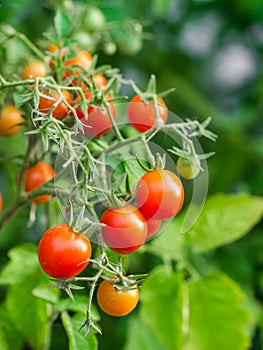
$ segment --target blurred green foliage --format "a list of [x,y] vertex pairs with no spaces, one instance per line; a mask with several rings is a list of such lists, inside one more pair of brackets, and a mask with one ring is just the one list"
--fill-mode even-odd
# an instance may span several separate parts
[[[261,0],[242,1],[213,0],[103,0],[99,1],[82,1],[83,10],[87,4],[97,6],[101,9],[105,16],[107,23],[134,19],[143,25],[143,31],[138,39],[135,28],[125,38],[126,48],[121,46],[120,41],[123,33],[115,33],[108,42],[116,42],[117,51],[109,57],[103,50],[103,45],[91,46],[99,55],[99,64],[107,63],[120,68],[126,78],[135,79],[143,89],[151,73],[156,73],[159,91],[175,86],[177,90],[166,99],[170,111],[182,117],[197,118],[202,120],[211,115],[212,119],[211,129],[218,134],[218,141],[214,144],[204,141],[202,145],[206,152],[215,151],[216,155],[208,160],[209,174],[209,194],[224,192],[251,194],[259,196],[263,196],[263,126],[262,117],[263,75],[262,71],[263,41],[263,4]],[[262,322],[263,282],[263,245],[262,241],[263,225],[259,223],[249,235],[209,253],[210,264],[219,268],[237,282],[242,290],[250,294],[250,310],[255,310],[256,317]],[[5,22],[10,24],[41,46],[43,41],[42,31],[48,31],[52,25],[55,8],[60,7],[67,9],[70,5],[70,1],[49,0],[19,0],[2,2],[0,10],[0,22]],[[140,321],[136,313],[128,319],[112,321],[108,316],[102,315],[101,325],[105,333],[100,339],[100,349],[109,349],[109,344],[114,344],[114,350],[123,349],[126,339],[125,335],[129,325],[128,341],[125,349],[136,349],[135,332],[145,343],[145,349],[159,349],[157,340],[151,343],[148,338],[152,335],[152,329],[138,326]],[[0,264],[3,265],[7,259],[6,250],[23,241],[36,242],[47,227],[46,214],[51,211],[61,215],[56,203],[51,202],[47,207],[40,208],[34,226],[30,228],[26,227],[29,210],[23,210],[0,235]],[[16,165],[5,163],[0,167],[0,188],[6,203],[11,201],[15,188]],[[158,257],[150,254],[139,254],[130,258],[129,270],[141,272],[149,271],[160,262]],[[208,282],[212,288],[223,288],[226,293],[225,297],[229,303],[233,302],[235,293],[239,295],[240,291],[224,276],[214,275]],[[12,138],[12,144],[8,139],[0,138],[0,155],[6,157],[18,150],[22,153],[25,146],[22,134]],[[25,61],[26,48],[17,51],[16,43],[6,48],[3,42],[0,53],[3,60],[8,50],[11,65],[16,64],[17,59]],[[198,303],[198,294],[204,287],[196,282],[189,290],[193,299],[197,299],[194,305]],[[258,327],[253,334],[253,350],[261,350]],[[65,335],[58,326],[54,333],[61,338],[61,343],[54,337],[57,348],[63,344]],[[169,281],[179,294],[180,275]],[[195,310],[195,315],[191,322],[198,324],[204,310]],[[143,320],[143,314],[149,312],[146,302],[141,312]],[[224,325],[218,324],[219,334]],[[190,341],[197,341],[192,333]],[[76,31],[85,29],[76,25]],[[63,322],[69,322],[65,313]],[[155,303],[154,296],[149,296],[150,300]],[[194,259],[204,259],[201,254]],[[146,286],[145,301],[149,291]],[[97,40],[92,32],[91,40]],[[138,45],[143,38],[143,46]],[[0,67],[0,72],[8,68]],[[239,220],[237,212],[235,221]],[[204,344],[202,350],[208,348]],[[243,311],[237,307],[239,313]]]

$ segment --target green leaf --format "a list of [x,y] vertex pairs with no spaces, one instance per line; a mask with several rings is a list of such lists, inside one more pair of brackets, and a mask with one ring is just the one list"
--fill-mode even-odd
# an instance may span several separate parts
[[0,275],[0,285],[13,285],[21,282],[30,277],[35,271],[39,265],[37,255],[37,246],[30,244],[25,243],[15,247],[8,252],[8,256],[10,260],[3,269]]
[[180,230],[182,223],[183,219],[181,215],[177,215],[173,220],[163,222],[162,226],[159,230],[160,234],[155,238],[146,245],[146,248],[157,255],[164,257],[168,260],[174,259],[178,260],[182,259],[183,255],[184,243],[184,237]]
[[37,253],[37,247],[32,244],[22,244],[9,251],[10,262],[8,262],[0,277],[0,284],[9,284],[5,303],[8,317],[12,323],[15,330],[19,332],[26,340],[29,345],[34,349],[39,350],[44,348],[44,345],[49,336],[49,332],[50,306],[44,301],[35,297],[31,292],[40,284],[48,283],[48,278],[41,270],[38,262]]
[[1,305],[0,310],[0,340],[1,350],[18,350],[22,349],[23,344],[23,340],[20,334],[16,333],[14,337],[14,329],[13,325],[8,317],[7,313],[4,307],[4,305]]
[[183,307],[183,284],[181,275],[168,272],[164,267],[158,267],[153,271],[145,281],[142,287],[140,299],[141,303],[140,316],[143,321],[155,334],[158,339],[167,350],[181,349],[183,338],[182,325],[183,327],[183,317],[182,313]]
[[196,253],[200,253],[208,251],[229,243],[238,239],[248,233],[259,222],[263,215],[263,198],[261,197],[251,196],[243,194],[237,195],[217,194],[208,198],[208,199],[200,216],[196,223],[185,235],[186,243]]
[[159,340],[156,336],[155,332],[150,328],[143,323],[140,318],[134,317],[129,320],[128,326],[128,330],[127,341],[125,345],[124,350],[135,350],[133,349],[140,350],[166,350],[166,348]]
[[[82,314],[83,324],[85,319],[88,303],[88,297],[84,295],[75,295],[74,297],[74,301],[69,298],[60,299],[56,306],[60,312],[67,311],[71,311],[76,312],[80,314]],[[100,320],[100,316],[98,312],[94,306],[92,304],[91,315],[93,321],[98,321]]]
[[77,314],[72,317],[71,318],[65,310],[62,314],[62,322],[68,336],[69,342],[69,350],[78,350],[82,349],[89,350],[94,350],[98,349],[98,343],[96,338],[94,334],[90,333],[85,337],[83,332],[79,332],[80,327],[81,327],[85,320],[82,314],[81,315]]
[[35,288],[32,290],[32,294],[36,297],[37,297],[47,302],[52,304],[56,304],[58,302],[59,298],[59,290],[51,287],[49,285],[45,284],[40,284],[42,285],[39,285]]
[[60,38],[66,38],[70,32],[71,28],[71,21],[67,14],[64,12],[60,10],[58,10],[55,16],[54,21],[56,33],[59,39]]
[[225,275],[220,273],[216,273],[208,276],[188,285],[189,301],[189,330],[187,346],[187,350],[248,350],[250,343],[249,338],[244,329],[250,323],[250,317],[248,312],[242,304],[244,295],[237,284]]

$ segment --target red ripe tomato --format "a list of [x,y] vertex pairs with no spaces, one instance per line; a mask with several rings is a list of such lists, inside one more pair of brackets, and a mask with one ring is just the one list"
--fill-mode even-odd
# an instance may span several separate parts
[[2,195],[0,192],[0,214],[2,211],[3,203],[2,199]]
[[[73,72],[75,76],[79,76],[80,75],[80,71],[84,69],[87,70],[89,69],[92,63],[92,57],[89,52],[85,51],[80,51],[77,56],[73,57],[74,58],[69,59],[64,62],[64,66],[76,67],[73,70]],[[73,73],[69,70],[67,70],[64,74],[63,78],[65,79],[71,76],[72,74]],[[74,84],[76,83],[75,80],[71,82]]]
[[[24,188],[25,192],[31,192],[41,186],[45,183],[54,178],[55,174],[54,169],[48,164],[42,161],[41,161],[28,168],[25,173],[24,184]],[[39,204],[48,201],[52,196],[48,194],[47,194],[36,197],[33,201],[33,203]]]
[[3,107],[0,116],[0,135],[8,136],[13,135],[17,133],[21,130],[22,126],[23,125],[17,125],[24,122],[24,119],[23,119],[21,110],[18,110],[15,106],[11,105],[9,105]]
[[105,211],[102,216],[100,222],[106,225],[102,228],[102,232],[103,238],[105,242],[112,250],[121,254],[127,254],[131,253],[135,251],[141,247],[145,241],[147,233],[147,227],[146,222],[143,216],[139,210],[132,205],[127,204],[123,207],[119,208],[110,208]]
[[22,78],[23,80],[39,78],[47,76],[46,75],[46,70],[44,62],[40,61],[35,61],[28,64],[23,68],[22,73]]
[[[88,118],[86,121],[85,116],[81,109],[77,107],[76,111],[78,118],[82,121],[85,134],[95,137],[96,136],[100,136],[109,132],[112,127],[112,125],[109,114],[106,107],[88,105],[88,111],[87,109]],[[116,107],[114,103],[110,102],[109,106],[113,119],[116,120]],[[85,92],[85,97],[88,101],[92,98],[91,92]],[[75,104],[80,101],[80,96],[75,100]],[[110,97],[106,97],[106,99],[110,99]]]
[[53,227],[44,233],[40,241],[38,249],[38,256],[40,265],[45,272],[51,277],[59,279],[66,279],[74,277],[83,271],[88,264],[88,261],[91,256],[91,245],[89,240],[85,235],[74,232],[67,224],[62,224]]
[[175,174],[168,170],[160,169],[156,169],[149,172],[142,176],[137,185],[136,192],[136,198],[140,211],[147,217],[154,219],[160,219],[158,220],[168,219],[175,216],[181,209],[184,201],[184,188],[179,178]]
[[147,235],[146,240],[147,240],[153,237],[158,231],[161,225],[162,221],[157,219],[153,219],[149,218],[151,219],[146,219],[147,227]]
[[[58,92],[54,92],[52,95],[53,100],[40,96],[39,103],[39,111],[46,114],[48,113],[54,104],[60,97]],[[53,109],[52,115],[54,118],[59,119],[59,120],[64,118],[68,113],[69,112],[69,108],[67,106],[64,102],[60,102],[54,110]],[[70,93],[66,90],[65,89],[62,93],[66,101],[67,101],[70,105],[72,101]],[[44,91],[44,95],[50,96],[49,92],[48,91]]]
[[[97,300],[100,307],[106,314],[113,316],[124,316],[130,313],[136,306],[138,302],[139,298],[139,293],[138,288],[139,287],[135,286],[131,289],[127,290],[119,290],[111,283],[105,280],[99,285],[97,293]],[[116,279],[116,276],[112,276],[111,279]]]
[[[142,99],[139,95],[134,96],[128,105],[128,109],[127,113],[130,124],[137,130],[140,132],[144,132],[152,128],[156,125],[156,112],[153,103],[144,103]],[[168,110],[164,101],[162,98],[157,98],[158,112],[159,117],[163,124],[165,124],[167,120],[168,114]]]

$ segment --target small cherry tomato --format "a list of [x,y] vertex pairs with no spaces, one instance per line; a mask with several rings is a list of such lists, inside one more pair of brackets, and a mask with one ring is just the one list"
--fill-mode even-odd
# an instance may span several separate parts
[[161,225],[162,221],[157,219],[145,218],[146,219],[147,227],[147,235],[146,240],[148,240],[154,236],[158,231]]
[[0,117],[0,135],[3,135],[8,136],[13,135],[17,133],[21,130],[22,126],[23,125],[18,125],[24,122],[24,119],[23,119],[21,110],[17,109],[16,107],[12,105],[7,105],[9,106],[4,106],[1,112]]
[[101,31],[104,27],[106,20],[104,13],[97,7],[92,5],[86,5],[84,13],[83,24],[83,26],[87,32],[92,31],[97,32]]
[[[78,117],[83,123],[83,127],[85,134],[95,137],[96,136],[100,136],[109,132],[112,127],[110,116],[105,106],[97,106],[89,104],[88,106],[87,113],[88,117],[86,121],[85,116],[81,109],[77,107],[75,110]],[[110,101],[109,105],[109,109],[113,119],[116,120],[116,107],[114,103]],[[91,92],[87,92],[84,94],[87,101],[90,101],[92,97]],[[75,104],[80,101],[80,97],[76,97]],[[110,99],[110,97],[106,97],[106,99]]]
[[[52,95],[52,101],[51,99],[40,96],[39,103],[39,111],[43,113],[48,114],[48,113],[54,104],[60,97],[60,96],[58,92],[54,92]],[[59,120],[62,119],[68,114],[69,110],[68,106],[63,102],[61,101],[53,111],[52,114],[53,117]],[[70,105],[72,101],[70,93],[66,90],[62,91],[63,96]],[[44,91],[43,93],[48,96],[50,96],[49,92],[48,91]]]
[[156,169],[149,172],[142,176],[137,185],[136,190],[136,199],[140,210],[146,217],[154,219],[164,220],[173,217],[181,210],[184,199],[184,188],[179,178],[171,171],[162,169]]
[[[113,316],[124,316],[130,313],[136,306],[138,302],[139,298],[139,291],[137,286],[135,286],[131,289],[127,290],[119,290],[111,283],[105,280],[99,285],[97,293],[97,298],[98,304],[103,311],[107,314]],[[116,279],[116,276],[112,276],[111,279]]]
[[[55,174],[54,169],[48,164],[42,161],[40,161],[26,170],[24,180],[24,188],[25,192],[31,192],[41,186],[45,183],[54,178]],[[48,201],[52,196],[48,194],[44,194],[35,198],[32,202],[38,204]]]
[[[137,130],[140,132],[144,132],[156,126],[156,112],[153,103],[144,103],[142,99],[139,95],[134,96],[128,105],[128,109],[127,113],[130,124]],[[165,124],[167,120],[168,114],[168,110],[165,103],[162,98],[157,98],[157,106],[159,118],[161,123]]]
[[40,61],[35,61],[28,64],[23,68],[22,73],[22,79],[24,80],[28,79],[32,79],[44,77],[46,76],[46,68],[44,62]]
[[3,202],[2,198],[2,194],[0,192],[0,214],[2,212]]
[[[58,53],[61,60],[63,58],[65,53],[63,52],[65,51],[60,51],[59,53],[59,48],[55,43],[51,43],[48,48],[48,51],[53,53],[54,55],[58,56]],[[55,69],[55,62],[54,58],[50,58],[49,63],[49,65],[52,70]]]
[[38,257],[41,268],[51,277],[59,279],[66,279],[74,277],[83,271],[86,267],[91,256],[92,249],[89,239],[83,234],[76,233],[66,224],[62,224],[53,227],[44,233],[40,241],[38,249]]
[[[96,88],[101,88],[102,91],[105,91],[107,83],[107,80],[104,75],[100,73],[101,74],[97,74],[93,76],[93,80]],[[89,79],[90,83],[92,80],[90,77]]]
[[121,254],[128,254],[133,252],[137,250],[142,246],[145,241],[147,233],[147,227],[146,222],[143,216],[139,210],[132,205],[128,204],[123,207],[119,208],[110,208],[105,211],[102,216],[100,222],[106,225],[102,228],[102,232],[103,238],[108,247],[113,250]]
[[189,180],[193,179],[198,176],[198,175],[200,171],[200,162],[198,159],[198,164],[194,164],[189,161],[189,160],[185,158],[179,157],[177,161],[176,167],[179,175],[183,178]]
[[[64,66],[68,66],[72,67],[73,71],[73,73],[75,76],[79,76],[81,71],[84,70],[88,70],[90,67],[92,63],[92,57],[89,52],[85,51],[80,51],[77,56],[74,57],[69,59],[64,62]],[[63,78],[65,78],[64,79],[69,77],[72,76],[72,72],[69,70],[65,71]],[[73,78],[72,84],[76,84],[76,80],[74,79]]]

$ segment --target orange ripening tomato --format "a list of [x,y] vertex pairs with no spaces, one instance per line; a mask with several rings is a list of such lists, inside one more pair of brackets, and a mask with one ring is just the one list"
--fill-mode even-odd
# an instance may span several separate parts
[[2,195],[0,191],[0,213],[1,215],[3,204]]
[[[40,96],[39,103],[39,111],[43,113],[48,114],[48,113],[54,104],[60,97],[58,92],[54,92],[52,95],[53,100]],[[59,120],[62,119],[68,114],[69,110],[68,106],[63,102],[61,101],[53,111],[52,114],[53,117]],[[69,91],[63,89],[62,93],[66,101],[70,104],[71,104],[72,100]],[[44,92],[45,95],[50,96],[49,92],[45,91]]]
[[[82,112],[80,108],[75,108],[78,118],[82,121],[85,134],[96,137],[103,135],[110,131],[112,127],[111,119],[107,110],[105,106],[98,106],[88,105],[87,113],[89,118],[85,121],[85,116],[83,112]],[[109,106],[110,112],[114,120],[116,120],[116,107],[114,103],[110,101]],[[84,94],[87,101],[91,100],[92,96],[91,92],[87,92]],[[79,96],[74,100],[75,104],[81,100]],[[110,99],[110,97],[106,95],[106,99]]]
[[[132,288],[127,290],[123,289],[124,290],[119,290],[111,283],[105,280],[99,285],[97,293],[97,298],[98,304],[103,311],[107,314],[113,316],[124,316],[130,313],[136,306],[139,300],[139,291],[137,286],[132,287]],[[116,276],[109,277],[113,280],[116,279]]]
[[[64,66],[76,67],[73,69],[73,73],[75,76],[79,76],[80,75],[80,71],[84,69],[84,70],[88,70],[90,67],[92,63],[92,57],[89,52],[85,51],[80,51],[77,56],[73,57],[74,58],[69,59],[64,62]],[[70,70],[66,70],[63,77],[65,79],[71,76],[72,74],[72,72]],[[74,80],[71,82],[74,84],[77,82]]]
[[[54,43],[51,43],[48,48],[48,51],[51,52],[57,56],[58,56],[58,51],[59,53],[59,56],[61,60],[63,58],[65,54],[64,51],[62,51],[59,52],[59,47]],[[55,67],[54,58],[50,58],[49,63],[50,68],[53,70]]]
[[22,78],[23,80],[39,78],[47,76],[46,75],[46,68],[44,62],[40,61],[35,61],[28,64],[23,68],[22,73]]
[[[93,78],[95,86],[98,90],[99,87],[102,91],[105,91],[106,89],[107,84],[107,80],[103,74],[99,73],[100,74],[95,74],[92,78],[88,78],[88,80],[91,84]],[[89,85],[88,87],[84,82],[80,81],[79,80],[78,85],[84,90],[85,90],[89,89]]]
[[[26,170],[24,180],[24,188],[25,192],[31,192],[41,186],[45,183],[54,178],[55,174],[54,169],[48,164],[42,161],[40,161]],[[48,194],[44,194],[33,199],[33,203],[39,204],[48,201],[52,196]]]
[[[130,124],[137,130],[140,132],[144,132],[156,126],[156,113],[155,108],[153,103],[144,103],[142,99],[139,95],[135,95],[129,103],[127,113]],[[168,110],[166,104],[162,98],[157,98],[157,106],[159,118],[161,123],[165,124],[167,120],[168,114]]]
[[7,105],[9,106],[4,106],[1,112],[0,117],[0,135],[2,135],[9,136],[17,133],[21,130],[22,126],[23,125],[18,125],[24,122],[24,118],[22,116],[22,112],[14,106],[12,105]]
[[40,241],[38,249],[38,257],[41,268],[51,277],[59,279],[66,279],[74,277],[83,271],[89,263],[92,251],[91,245],[89,239],[83,234],[77,233],[72,230],[68,224],[61,224],[53,227],[44,233]]

